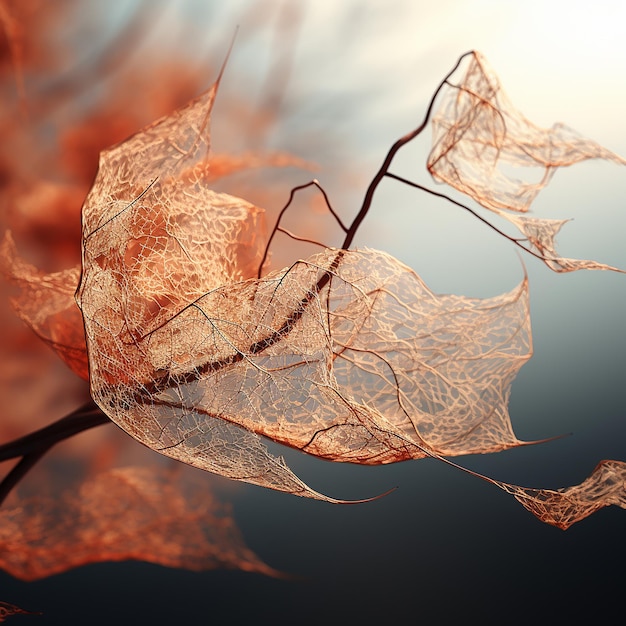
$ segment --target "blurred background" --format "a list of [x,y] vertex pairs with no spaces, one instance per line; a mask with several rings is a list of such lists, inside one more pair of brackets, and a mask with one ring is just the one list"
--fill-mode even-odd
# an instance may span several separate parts
[[[26,260],[51,272],[79,261],[80,206],[95,172],[98,151],[174,108],[213,83],[237,27],[237,35],[212,118],[214,152],[240,154],[284,151],[305,160],[307,167],[251,170],[220,180],[216,187],[262,206],[275,216],[293,186],[317,177],[345,220],[357,212],[366,187],[393,142],[421,122],[433,91],[461,53],[474,48],[485,54],[515,106],[540,127],[563,122],[621,155],[626,155],[624,8],[621,2],[498,2],[489,0],[300,2],[296,1],[43,1],[9,2],[0,2],[2,94],[0,118],[0,227],[11,229]],[[15,618],[44,624],[203,623],[314,624],[416,622],[507,624],[568,622],[573,616],[602,623],[620,608],[624,582],[624,512],[611,506],[564,532],[541,524],[507,495],[485,483],[431,460],[373,468],[328,463],[286,450],[287,463],[313,488],[338,498],[363,498],[397,487],[388,497],[363,505],[339,506],[305,500],[200,474],[201,485],[224,505],[250,551],[245,569],[263,570],[262,562],[286,577],[241,571],[242,559],[226,559],[202,573],[139,562],[95,563],[28,583],[0,571],[0,599],[45,614]],[[512,289],[528,271],[535,353],[513,384],[510,414],[518,437],[536,439],[572,433],[552,442],[493,455],[461,458],[462,465],[495,478],[526,486],[558,488],[582,482],[601,458],[625,460],[626,276],[606,271],[557,275],[527,255],[521,262],[513,246],[466,213],[392,181],[384,182],[355,244],[386,250],[416,270],[434,291],[484,297]],[[575,218],[559,235],[560,253],[626,268],[625,171],[613,163],[589,162],[559,171],[532,207],[540,217]],[[61,417],[86,398],[85,385],[21,326],[2,297],[2,440],[14,438]],[[312,194],[304,194],[289,223],[334,245],[341,240]],[[392,172],[433,187],[425,168],[430,136],[426,133],[397,156]],[[85,466],[85,456],[102,449],[102,437],[127,447],[125,434],[89,432],[68,443],[64,454]],[[277,265],[288,262],[291,249],[287,246],[273,258]]]

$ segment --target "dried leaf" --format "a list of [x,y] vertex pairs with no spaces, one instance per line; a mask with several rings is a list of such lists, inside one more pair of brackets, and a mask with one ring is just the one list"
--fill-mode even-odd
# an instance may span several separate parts
[[16,578],[30,582],[90,563],[107,561],[142,560],[166,566],[201,571],[216,568],[231,568],[277,575],[276,571],[264,564],[245,546],[228,507],[218,502],[204,484],[191,480],[188,474],[183,477],[175,468],[161,469],[154,467],[126,467],[107,471],[87,479],[76,489],[70,489],[60,494],[40,494],[19,500],[14,507],[0,510],[0,567]]
[[[524,444],[513,433],[507,409],[510,386],[519,368],[532,355],[526,279],[513,292],[484,300],[433,294],[412,270],[382,252],[331,249],[261,278],[256,278],[267,244],[262,210],[239,198],[211,191],[206,184],[215,174],[209,154],[209,118],[218,83],[190,104],[102,154],[98,176],[83,206],[83,255],[80,285],[76,295],[86,331],[92,397],[103,411],[135,438],[160,453],[224,476],[303,496],[339,502],[312,490],[264,447],[262,436],[329,460],[377,464],[429,456],[449,462],[442,455],[492,452]],[[608,496],[587,484],[561,492],[528,489],[482,477],[513,495],[542,520],[564,526],[564,503],[578,502],[567,513],[569,525],[592,510],[584,494],[596,497],[598,506],[624,502],[613,474],[603,472],[592,480],[615,482],[618,496]],[[536,246],[549,252],[562,222],[524,220],[519,223]],[[499,150],[521,157],[497,132]],[[567,259],[552,259],[557,266],[566,266]],[[489,122],[497,127],[498,114]]]
[[33,615],[39,615],[42,613],[38,612],[28,611],[8,602],[0,601],[0,622],[6,621],[6,618],[16,614]]
[[76,304],[74,294],[80,278],[80,267],[51,274],[44,274],[18,257],[10,232],[6,232],[4,239],[0,245],[0,268],[7,278],[19,286],[20,295],[11,301],[17,313],[37,334],[46,343],[52,347],[66,364],[78,375],[86,380],[89,379],[85,339],[81,313]]
[[449,84],[439,110],[433,118],[433,146],[426,165],[435,179],[446,183],[517,226],[534,249],[546,258],[546,264],[556,272],[567,272],[582,269],[622,270],[592,261],[582,261],[560,257],[555,251],[554,238],[565,221],[521,217],[507,211],[526,212],[538,193],[550,180],[558,167],[568,166],[587,159],[601,158],[625,165],[626,160],[560,123],[549,129],[538,128],[515,109],[504,92],[498,79],[481,54],[473,52],[462,82],[458,85]]
[[[270,456],[257,434],[328,459],[365,463],[382,463],[422,457],[429,452],[449,454],[493,451],[521,444],[513,434],[506,407],[510,384],[521,364],[530,356],[530,336],[525,282],[515,293],[485,301],[432,294],[412,271],[382,252],[329,251],[259,280],[245,280],[256,273],[265,241],[259,229],[261,211],[242,200],[212,192],[198,179],[181,176],[206,161],[207,135],[192,140],[186,127],[179,139],[172,121],[198,128],[213,100],[204,96],[169,120],[161,121],[102,156],[100,173],[83,207],[83,276],[77,297],[85,320],[90,358],[92,397],[115,422],[152,449],[196,466],[267,487],[326,500],[295,477],[281,459]],[[140,173],[136,179],[127,177],[137,159],[145,160],[131,171]],[[315,289],[317,282],[333,274],[323,289]]]
[[[425,456],[424,449],[441,454],[462,454],[500,450],[520,444],[513,434],[506,406],[510,384],[520,366],[531,355],[526,283],[510,294],[487,300],[433,295],[413,272],[388,255],[372,251],[346,251],[327,287],[314,296],[310,289],[339,254],[332,250],[260,280],[243,281],[216,288],[188,306],[167,310],[168,322],[141,335],[117,321],[129,309],[126,288],[136,297],[130,276],[114,266],[115,250],[108,250],[109,268],[86,273],[81,287],[82,307],[90,344],[93,398],[117,423],[149,447],[196,466],[285,491],[302,492],[302,487],[280,462],[271,466],[266,451],[248,430],[327,459],[365,463],[384,463]],[[106,239],[104,229],[86,245],[86,260],[97,239]],[[90,285],[108,285],[100,299]],[[113,271],[121,280],[114,282],[106,274]],[[277,469],[285,482],[275,481]],[[113,352],[116,343],[124,349]]]
[[[229,477],[304,496],[329,500],[305,485],[261,443],[260,435],[329,460],[376,464],[423,457],[497,451],[522,444],[513,433],[507,409],[510,386],[520,366],[531,356],[531,342],[526,281],[512,293],[485,300],[433,295],[414,272],[386,254],[374,251],[330,250],[260,279],[251,278],[264,239],[259,237],[253,254],[240,255],[241,241],[250,242],[249,229],[241,226],[261,211],[241,200],[202,189],[201,180],[175,174],[197,169],[197,148],[169,156],[161,176],[163,144],[179,142],[170,124],[150,126],[146,139],[140,134],[102,159],[106,164],[84,206],[83,275],[77,298],[84,317],[90,356],[92,397],[115,422],[148,447],[187,463]],[[116,180],[144,144],[143,191],[137,196],[120,196],[113,212],[104,180]],[[515,487],[491,481],[508,490]],[[141,185],[127,186],[137,193]],[[184,114],[198,119],[188,108]]]
[[518,227],[525,236],[528,242],[544,259],[545,264],[555,272],[562,273],[579,270],[609,270],[624,273],[622,269],[594,261],[560,257],[555,249],[555,237],[562,227],[568,220],[543,219],[506,213],[499,211],[499,214]]
[[612,460],[603,460],[596,467],[591,475],[582,484],[557,490],[537,489],[526,489],[509,485],[505,485],[506,490],[515,495],[516,499],[526,508],[542,521],[558,527],[564,530],[600,509],[610,505],[615,505],[626,509],[626,463]]

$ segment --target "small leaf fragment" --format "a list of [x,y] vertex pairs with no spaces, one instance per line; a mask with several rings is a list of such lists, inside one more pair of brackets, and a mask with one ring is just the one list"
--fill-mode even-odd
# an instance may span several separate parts
[[20,614],[25,615],[41,615],[41,612],[35,611],[31,611],[23,609],[13,604],[4,601],[0,601],[0,622],[5,622],[7,617],[14,615]]
[[626,160],[562,124],[555,124],[551,129],[543,129],[533,124],[515,109],[503,90],[497,77],[481,54],[473,52],[462,82],[456,86],[450,83],[437,113],[433,118],[433,145],[426,165],[434,179],[446,183],[517,226],[551,269],[560,273],[584,269],[623,271],[601,263],[564,258],[556,253],[554,239],[558,231],[566,221],[524,218],[509,212],[526,212],[537,195],[550,181],[557,168],[574,164],[584,160],[600,158],[624,165]]
[[543,522],[556,526],[564,530],[600,509],[607,506],[614,505],[626,509],[626,463],[614,460],[603,460],[596,467],[590,476],[580,484],[570,487],[556,490],[540,489],[529,489],[508,485],[508,489],[523,506]]

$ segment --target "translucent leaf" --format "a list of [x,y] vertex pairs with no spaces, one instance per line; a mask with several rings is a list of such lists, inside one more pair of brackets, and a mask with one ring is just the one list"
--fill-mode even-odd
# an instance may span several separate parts
[[[210,176],[208,120],[216,85],[203,96],[103,154],[98,175],[83,208],[83,264],[77,300],[83,314],[89,358],[91,393],[102,410],[135,438],[162,454],[225,476],[303,496],[334,501],[309,488],[263,446],[262,436],[329,460],[376,464],[430,456],[447,461],[442,456],[501,450],[524,444],[514,436],[507,409],[511,381],[532,352],[526,280],[513,292],[485,300],[433,294],[412,270],[380,251],[328,250],[261,278],[256,278],[266,244],[262,210],[239,198],[213,192],[205,185]],[[482,477],[517,497],[542,520],[560,519],[564,499],[548,490],[531,490]],[[528,237],[548,251],[561,224],[523,222]],[[518,160],[528,151],[507,145],[509,134],[497,130],[502,114],[489,114],[497,151]],[[575,160],[605,154],[584,152],[582,143],[569,158]],[[487,161],[495,159],[491,145],[483,146]],[[575,514],[585,516],[588,506],[581,500]],[[453,155],[462,133],[444,154]],[[465,181],[463,167],[453,175]]]
[[538,489],[525,489],[506,484],[506,489],[515,495],[516,499],[526,508],[542,521],[553,525],[565,530],[575,523],[590,515],[599,509],[611,505],[615,505],[626,509],[626,463],[612,460],[603,460],[597,466],[589,477],[579,485],[556,490]]
[[[117,323],[129,308],[126,288],[136,297],[130,276],[116,272],[122,281],[111,281],[105,271],[86,272],[81,287],[82,307],[90,343],[92,396],[111,418],[149,447],[197,466],[228,475],[291,492],[300,491],[281,462],[272,467],[283,472],[284,486],[269,477],[267,453],[249,437],[241,444],[241,427],[326,459],[364,463],[383,463],[423,457],[426,449],[439,454],[462,454],[495,451],[521,444],[513,434],[506,406],[511,381],[531,351],[526,283],[510,294],[485,300],[433,295],[412,271],[384,253],[372,251],[327,252],[261,279],[239,282],[217,288],[184,308],[168,310],[169,322],[140,335],[129,330],[130,323]],[[312,288],[341,255],[341,260],[327,286],[314,295]],[[90,285],[108,285],[98,301]],[[91,245],[106,236],[103,230],[86,245],[86,259]],[[112,249],[106,255],[111,264],[116,255]]]
[[542,255],[547,266],[555,272],[567,272],[585,269],[594,270],[610,270],[625,273],[622,269],[593,261],[567,258],[559,256],[555,249],[555,238],[562,226],[570,220],[543,219],[504,213],[498,210],[498,213],[517,226],[534,249]]
[[85,339],[81,313],[76,304],[74,296],[80,277],[80,267],[49,274],[44,274],[18,257],[11,234],[7,232],[0,246],[0,267],[5,275],[21,289],[19,295],[11,300],[17,313],[37,334],[40,338],[53,348],[65,363],[78,375],[86,380],[89,379]]
[[[494,451],[521,444],[513,435],[506,407],[510,384],[518,368],[531,355],[526,284],[512,294],[485,301],[432,294],[412,271],[384,253],[331,250],[259,280],[245,279],[257,272],[265,239],[260,232],[261,210],[239,199],[210,191],[196,180],[176,179],[169,171],[103,223],[98,206],[110,207],[107,194],[101,203],[96,191],[104,186],[98,179],[84,206],[83,274],[78,296],[88,338],[92,397],[113,420],[149,447],[199,467],[275,489],[321,499],[294,476],[281,459],[271,456],[259,440],[258,434],[327,459],[366,463],[382,463],[422,457],[429,452],[453,454]],[[137,151],[117,147],[98,178],[115,179]],[[155,180],[162,160],[157,152],[154,170],[139,168]],[[169,124],[164,125],[167,142],[177,142]],[[144,145],[140,132],[130,143]],[[158,124],[147,130],[150,136],[160,131]]]
[[504,92],[498,79],[481,54],[475,52],[470,55],[469,65],[461,83],[457,85],[450,83],[437,113],[433,118],[433,145],[426,165],[435,179],[446,183],[516,225],[523,232],[534,249],[547,258],[546,263],[554,271],[565,272],[581,269],[617,269],[600,263],[563,258],[555,252],[554,237],[565,221],[522,218],[507,211],[526,212],[541,189],[549,182],[557,168],[574,164],[587,159],[598,158],[610,160],[620,164],[626,164],[626,160],[560,123],[547,130],[536,126],[515,109]]

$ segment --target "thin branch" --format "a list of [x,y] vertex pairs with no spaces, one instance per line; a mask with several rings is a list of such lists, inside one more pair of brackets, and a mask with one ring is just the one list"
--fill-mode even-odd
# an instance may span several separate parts
[[0,445],[0,462],[14,458],[20,457],[50,446],[90,428],[110,422],[109,418],[97,407],[93,401],[89,401],[88,403],[64,417],[51,424],[11,442]]
[[351,244],[355,236],[360,225],[369,211],[377,188],[386,175],[393,160],[397,152],[405,145],[411,141],[420,134],[426,128],[431,116],[435,101],[443,87],[458,68],[463,60],[467,57],[475,54],[474,51],[470,51],[460,56],[456,63],[440,83],[432,96],[424,118],[422,122],[418,127],[395,142],[390,149],[382,165],[368,187],[361,208],[348,229],[346,236],[342,245],[342,249],[347,250]]
[[0,483],[0,507],[13,489],[45,454],[52,446],[43,447],[39,450],[25,455],[11,470]]
[[51,424],[16,440],[0,445],[0,462],[19,457],[23,457],[0,482],[0,506],[12,490],[47,452],[58,443],[88,429],[112,422],[96,405],[91,401],[75,411]]
[[483,223],[500,235],[510,241],[529,254],[544,262],[553,261],[558,260],[549,258],[528,248],[521,243],[529,240],[525,238],[517,238],[510,235],[501,230],[478,213],[473,209],[466,205],[459,202],[445,194],[436,191],[404,178],[389,172],[386,172],[385,176],[403,183],[407,185],[425,192],[436,197],[443,199],[467,211]]
[[281,210],[277,218],[276,222],[268,239],[264,253],[258,269],[257,278],[261,278],[261,273],[265,262],[266,262],[270,247],[274,237],[277,232],[281,231],[295,239],[299,239],[298,238],[280,227],[280,223],[286,212],[291,205],[297,192],[310,187],[315,187],[319,190],[323,197],[327,208],[342,230],[347,233],[349,228],[344,224],[339,216],[333,208],[325,191],[316,179],[306,183],[295,187],[291,189],[288,201]]
[[276,230],[286,235],[292,239],[296,241],[313,244],[319,246],[323,248],[327,248],[327,246],[321,242],[307,238],[299,236],[285,228],[280,227]]

